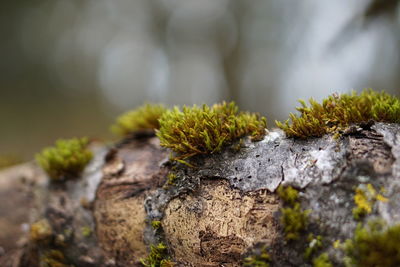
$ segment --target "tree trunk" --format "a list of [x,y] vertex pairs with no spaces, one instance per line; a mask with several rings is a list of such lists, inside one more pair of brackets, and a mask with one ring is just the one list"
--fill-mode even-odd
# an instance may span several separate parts
[[[325,252],[333,266],[343,266],[350,257],[342,242],[352,239],[357,227],[381,217],[390,227],[400,222],[400,125],[377,123],[373,125],[353,126],[337,140],[331,136],[301,140],[289,139],[279,130],[272,131],[260,142],[245,140],[232,145],[219,154],[195,156],[185,164],[168,161],[170,152],[160,147],[157,137],[127,139],[111,148],[94,146],[95,157],[81,177],[61,184],[50,184],[45,174],[32,162],[0,172],[0,266],[142,266],[139,260],[148,256],[150,244],[167,244],[170,259],[178,266],[244,266],[244,258],[260,255],[263,251],[269,252],[269,266],[312,266],[312,261]],[[279,185],[295,187],[300,193],[297,201],[276,192]],[[285,210],[300,215],[299,219],[284,221]],[[297,227],[302,215],[305,219],[304,224]],[[359,196],[365,202],[355,201],[355,195]]]

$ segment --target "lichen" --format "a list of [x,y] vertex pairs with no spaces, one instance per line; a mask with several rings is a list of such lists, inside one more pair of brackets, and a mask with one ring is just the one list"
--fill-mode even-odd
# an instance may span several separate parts
[[285,235],[286,240],[290,241],[294,240],[298,240],[300,237],[300,233],[304,231],[308,224],[308,216],[310,212],[309,210],[302,210],[300,203],[298,199],[298,191],[290,186],[286,187],[280,186],[277,191],[279,195],[283,201],[286,207],[281,208],[281,221]]
[[163,113],[167,110],[163,105],[159,104],[145,104],[133,110],[127,112],[118,117],[116,123],[111,127],[111,131],[117,135],[122,136],[126,136],[139,131],[148,130],[152,130],[159,129],[160,125],[159,123],[159,119]]
[[68,178],[76,177],[82,172],[84,168],[89,162],[92,159],[93,155],[91,151],[86,148],[89,142],[87,138],[74,138],[69,140],[61,139],[57,141],[54,147],[45,148],[42,152],[36,155],[36,159],[39,164],[48,174],[53,181],[59,181]]
[[261,250],[259,255],[252,255],[245,258],[243,262],[243,266],[250,267],[269,267],[270,265],[271,258],[267,251],[267,248],[264,246]]
[[46,219],[42,219],[30,225],[30,238],[33,242],[40,243],[49,243],[53,235],[53,231],[51,226],[48,220]]
[[318,256],[318,257],[313,260],[313,267],[333,267],[333,265],[329,259],[329,257],[327,253],[323,253]]
[[375,219],[370,221],[367,226],[358,225],[355,231],[352,239],[346,240],[345,244],[346,260],[347,266],[364,267],[391,267],[400,266],[400,224],[389,226],[382,220]]
[[358,94],[354,91],[350,94],[334,94],[323,100],[321,104],[310,98],[310,107],[302,100],[300,100],[301,107],[296,109],[300,112],[300,116],[290,113],[291,125],[288,119],[285,123],[276,122],[277,126],[283,130],[288,137],[304,138],[311,137],[319,137],[328,133],[337,133],[343,130],[351,124],[358,123],[367,122],[371,120],[382,122],[387,122],[400,123],[400,101],[399,99],[384,92],[377,92],[370,89]]
[[354,201],[356,205],[356,207],[352,209],[353,216],[355,220],[359,220],[361,219],[372,212],[373,205],[374,205],[376,201],[386,202],[389,200],[386,198],[381,194],[376,192],[376,191],[372,184],[368,184],[366,185],[360,185],[360,186],[356,188],[356,192],[354,196]]
[[159,245],[151,245],[150,248],[150,252],[147,258],[141,259],[141,261],[142,265],[146,267],[172,267],[175,265],[174,264],[170,259],[168,255],[168,250],[166,245],[162,243],[157,244]]
[[157,132],[161,145],[170,149],[179,154],[181,159],[189,157],[198,154],[210,154],[220,152],[225,145],[233,143],[236,140],[247,135],[251,136],[252,140],[261,140],[266,132],[266,119],[258,114],[246,112],[240,112],[237,106],[233,102],[229,103],[224,102],[220,104],[216,104],[211,107],[204,105],[201,108],[195,105],[191,107],[184,106],[181,111],[177,106],[172,110],[167,111],[160,117],[160,128]]

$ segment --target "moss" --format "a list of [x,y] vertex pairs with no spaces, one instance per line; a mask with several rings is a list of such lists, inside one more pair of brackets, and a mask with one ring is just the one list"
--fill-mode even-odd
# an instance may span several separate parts
[[400,123],[400,100],[383,92],[378,92],[371,90],[364,90],[360,95],[353,91],[351,94],[335,94],[323,100],[321,104],[311,98],[309,107],[304,101],[300,100],[301,107],[297,108],[300,113],[300,117],[294,114],[290,114],[291,125],[288,120],[284,123],[276,122],[278,127],[284,130],[287,136],[300,138],[315,137],[319,137],[328,133],[337,133],[343,130],[351,124],[356,123],[367,122],[371,120],[382,122],[389,122]]
[[177,177],[178,176],[174,173],[170,173],[172,172],[168,173],[167,178],[168,179],[167,182],[168,185],[174,185],[176,181]]
[[30,228],[30,239],[35,242],[38,243],[48,243],[50,242],[53,235],[53,231],[51,226],[47,219],[42,219],[32,224]]
[[40,258],[40,267],[67,267],[71,266],[66,263],[66,260],[64,255],[61,251],[57,250],[50,250],[43,253],[43,254]]
[[167,267],[174,266],[174,263],[169,259],[167,246],[163,243],[159,243],[157,246],[151,245],[150,250],[150,252],[147,258],[141,260],[142,265],[146,267]]
[[224,102],[220,104],[216,104],[211,107],[204,105],[201,107],[196,106],[188,107],[184,106],[181,110],[177,107],[164,113],[160,119],[160,128],[156,135],[160,138],[161,145],[171,149],[180,155],[180,159],[189,157],[198,154],[210,154],[220,152],[225,145],[233,143],[236,140],[247,135],[251,136],[252,140],[261,140],[266,132],[266,119],[258,114],[244,112],[240,112],[237,106],[233,102],[229,103]]
[[315,237],[313,234],[309,234],[307,240],[309,243],[309,244],[304,253],[304,257],[306,260],[310,260],[322,247],[322,237],[323,236],[319,235]]
[[84,168],[89,162],[92,159],[93,155],[91,151],[87,149],[88,142],[87,138],[76,138],[67,140],[61,139],[57,141],[54,147],[45,148],[41,153],[36,155],[36,159],[39,164],[48,174],[50,178],[54,181],[62,180],[68,178],[76,177],[82,172]]
[[120,136],[126,136],[139,131],[159,129],[160,125],[158,120],[161,116],[166,110],[165,106],[158,104],[145,104],[135,109],[130,111],[123,114],[118,118],[116,122],[111,128],[112,132]]
[[359,220],[361,219],[372,212],[373,205],[374,205],[376,201],[386,202],[389,200],[379,193],[376,192],[375,188],[370,184],[365,185],[360,185],[357,189],[356,187],[356,192],[354,196],[354,201],[356,205],[356,207],[352,209],[353,216],[355,220]]
[[264,247],[261,249],[261,253],[258,255],[253,255],[245,258],[243,264],[243,266],[250,267],[268,267],[270,266],[269,263],[271,260],[270,256],[267,251],[266,247]]
[[277,192],[279,196],[284,202],[285,204],[294,205],[298,200],[298,191],[292,187],[290,186],[284,187],[286,186],[279,186],[277,190]]
[[329,257],[327,253],[323,253],[313,260],[313,267],[333,267],[333,265],[329,259]]
[[90,237],[92,233],[92,230],[90,226],[85,226],[81,227],[81,232],[84,237]]
[[298,191],[290,186],[286,187],[280,186],[277,191],[278,194],[283,201],[286,206],[285,208],[281,208],[281,214],[282,212],[281,221],[285,233],[285,237],[287,241],[296,240],[300,239],[300,234],[306,229],[308,222],[308,214],[311,212],[308,210],[302,210],[300,203],[298,199]]
[[348,266],[365,267],[391,267],[400,266],[400,224],[388,227],[382,220],[374,220],[364,227],[359,224],[356,229],[353,238],[346,241],[345,243],[346,261]]
[[157,220],[153,220],[151,223],[151,224],[153,228],[153,229],[157,230],[161,228],[162,227],[161,222],[162,221]]

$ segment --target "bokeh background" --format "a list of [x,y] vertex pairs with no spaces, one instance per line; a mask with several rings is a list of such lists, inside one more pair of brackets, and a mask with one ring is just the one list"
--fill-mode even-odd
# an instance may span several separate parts
[[212,103],[224,100],[235,100],[242,109],[259,112],[267,116],[270,127],[275,119],[283,119],[294,110],[298,98],[320,98],[334,92],[348,92],[353,89],[373,88],[396,94],[400,93],[400,14],[398,0],[301,0],[49,0],[19,0],[3,2],[0,12],[0,156],[28,160],[44,146],[52,144],[58,137],[88,136],[104,140],[112,140],[109,128],[117,115],[144,102],[160,102],[170,105]]

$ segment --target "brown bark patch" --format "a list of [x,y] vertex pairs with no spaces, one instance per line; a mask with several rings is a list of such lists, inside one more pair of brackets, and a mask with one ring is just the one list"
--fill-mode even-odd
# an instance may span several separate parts
[[350,136],[349,141],[350,145],[350,149],[349,160],[362,160],[367,161],[371,163],[376,173],[382,174],[391,173],[392,165],[394,161],[394,158],[391,152],[391,147],[386,144],[383,139],[383,136],[373,131],[364,130],[356,134]]
[[279,202],[276,196],[264,190],[260,190],[243,194],[239,190],[231,188],[228,181],[219,179],[217,180],[203,180],[199,189],[194,193],[182,196],[171,201],[166,208],[164,217],[162,221],[162,225],[175,260],[193,266],[220,266],[220,264],[228,264],[225,266],[239,266],[244,253],[258,242],[271,243],[278,236],[277,223],[274,219],[274,214],[279,208]]
[[97,191],[97,195],[94,207],[94,214],[97,226],[97,233],[99,241],[102,247],[107,253],[109,258],[114,260],[123,266],[131,266],[138,262],[139,259],[146,256],[147,252],[147,247],[143,239],[143,234],[145,227],[146,213],[144,207],[144,200],[151,190],[161,185],[165,180],[167,169],[160,167],[167,157],[169,153],[160,147],[158,139],[154,138],[148,138],[146,139],[135,139],[125,143],[110,152],[106,159],[107,161],[103,169],[104,176],[100,185]]

